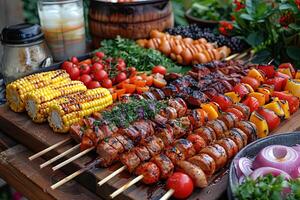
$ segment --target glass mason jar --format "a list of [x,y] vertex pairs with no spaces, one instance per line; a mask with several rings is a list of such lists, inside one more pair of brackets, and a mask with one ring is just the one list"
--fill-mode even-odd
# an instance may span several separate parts
[[78,56],[83,54],[86,52],[85,29],[83,9],[83,5],[82,0],[38,0],[38,11],[41,25],[48,45],[52,53],[53,57],[55,61],[61,61],[66,59],[72,56]]
[[5,83],[9,83],[21,77],[28,75],[40,68],[46,60],[50,59],[50,64],[52,63],[52,59],[44,38],[44,36],[39,25],[33,24],[24,23],[5,27],[2,31],[1,36],[1,40],[3,47],[3,53],[1,65],[1,72],[3,76]]

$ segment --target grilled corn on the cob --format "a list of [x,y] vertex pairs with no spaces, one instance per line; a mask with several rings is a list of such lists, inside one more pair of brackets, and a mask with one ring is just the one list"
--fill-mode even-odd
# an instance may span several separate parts
[[61,97],[72,94],[77,93],[83,92],[87,90],[86,86],[81,82],[79,81],[72,81],[66,83],[60,84],[56,84],[35,90],[26,94],[25,99],[25,106],[29,116],[31,117],[33,121],[39,123],[43,122],[47,120],[49,110],[49,106],[57,101],[62,102]]
[[23,78],[17,80],[7,85],[6,90],[6,98],[11,109],[16,112],[23,112],[25,109],[25,103],[24,99],[26,94],[34,90],[48,86],[52,84],[59,84],[63,82],[70,82],[71,80],[68,74],[65,70],[58,70],[54,71],[44,72],[27,76]]
[[49,115],[48,120],[50,125],[55,132],[67,132],[72,124],[78,121],[84,117],[90,115],[94,112],[100,111],[113,103],[112,97],[110,93],[107,89],[103,88],[95,88],[97,89],[87,90],[84,94],[76,96],[77,99],[73,99],[71,100],[66,97],[60,102],[57,101],[53,104],[50,107]]

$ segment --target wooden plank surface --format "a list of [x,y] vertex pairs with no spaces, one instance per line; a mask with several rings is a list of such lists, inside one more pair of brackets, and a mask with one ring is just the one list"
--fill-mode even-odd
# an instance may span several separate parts
[[[15,113],[11,111],[6,107],[2,107],[0,110],[0,129],[35,152],[42,150],[42,149],[66,138],[69,135],[54,134],[47,124],[34,124],[25,114]],[[129,174],[123,173],[110,181],[102,187],[97,187],[97,182],[105,177],[120,166],[117,165],[104,169],[95,168],[83,174],[77,179],[80,183],[103,198],[109,198],[109,194],[111,193],[131,179]],[[166,192],[162,183],[159,184],[149,187],[142,184],[138,184],[132,187],[123,194],[115,199],[158,199]],[[215,177],[215,180],[206,188],[201,190],[197,189],[189,199],[203,199],[214,200],[219,199],[226,190],[228,178],[226,169],[221,176]],[[278,129],[271,134],[279,133],[291,132],[299,129],[300,111],[299,111],[293,115],[291,119],[284,121]],[[71,173],[80,168],[94,159],[96,154],[92,152],[88,155],[63,168],[64,172]],[[45,155],[45,158],[50,158],[67,149],[75,145],[74,143],[66,145],[62,148],[56,149]],[[48,174],[53,174],[50,170]],[[62,190],[59,187],[58,190]]]
[[0,153],[0,176],[4,178],[7,183],[11,185],[28,198],[32,200],[55,200],[59,199],[64,200],[92,200],[101,199],[74,181],[70,182],[61,188],[61,190],[52,190],[49,188],[51,184],[59,178],[66,176],[60,171],[53,173],[49,170],[39,170],[39,163],[44,161],[40,158],[33,162],[30,162],[27,157],[33,153],[21,145],[17,145],[7,150]]

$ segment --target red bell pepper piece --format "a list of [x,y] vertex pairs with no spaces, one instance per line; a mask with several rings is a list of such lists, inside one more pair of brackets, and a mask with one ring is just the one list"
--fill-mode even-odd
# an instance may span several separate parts
[[283,86],[285,82],[286,85],[286,79],[285,79],[281,77],[274,77],[274,78],[266,80],[265,83],[265,84],[274,85],[274,90],[277,91],[281,91],[285,88]]
[[275,73],[275,67],[272,65],[259,65],[258,68],[260,70],[268,77],[266,78],[273,78]]

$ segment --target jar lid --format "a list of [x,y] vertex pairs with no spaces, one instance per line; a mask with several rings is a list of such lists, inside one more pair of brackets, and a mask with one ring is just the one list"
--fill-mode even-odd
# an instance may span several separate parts
[[22,23],[23,24],[19,24],[5,27],[2,31],[1,38],[2,43],[7,44],[26,44],[38,41],[44,38],[44,34],[41,30],[41,28],[38,24]]

